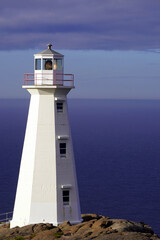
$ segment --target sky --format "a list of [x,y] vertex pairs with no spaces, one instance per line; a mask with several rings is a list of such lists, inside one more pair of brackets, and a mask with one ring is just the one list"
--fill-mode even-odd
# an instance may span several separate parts
[[22,87],[23,81],[23,73],[33,73],[33,56],[34,54],[47,48],[47,43],[52,43],[53,49],[65,55],[65,73],[73,73],[75,76],[75,88],[69,95],[70,98],[88,98],[131,99],[160,99],[160,4],[160,0],[31,0],[0,0],[0,98],[25,98],[30,96]]

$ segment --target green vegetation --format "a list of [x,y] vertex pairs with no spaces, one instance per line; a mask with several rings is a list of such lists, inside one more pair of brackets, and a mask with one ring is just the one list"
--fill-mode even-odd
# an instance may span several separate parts
[[85,234],[85,237],[87,237],[91,235],[92,233],[93,232],[89,232]]
[[20,236],[18,236],[14,238],[16,239],[14,240],[25,240],[25,238]]
[[57,238],[60,238],[63,234],[64,233],[60,230],[58,231],[53,235]]
[[35,237],[36,235],[36,233],[32,233],[30,236],[31,239]]

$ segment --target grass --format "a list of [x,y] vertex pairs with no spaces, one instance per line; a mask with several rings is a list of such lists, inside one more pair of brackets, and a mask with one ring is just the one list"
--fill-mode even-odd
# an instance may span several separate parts
[[93,232],[89,232],[85,234],[85,237],[87,237],[91,235],[92,233]]
[[54,235],[56,238],[60,238],[63,234],[63,233],[60,229],[59,231],[54,234]]
[[14,238],[16,239],[14,240],[25,240],[25,238],[20,236],[18,236]]
[[35,237],[36,235],[36,233],[32,233],[30,236],[31,239]]

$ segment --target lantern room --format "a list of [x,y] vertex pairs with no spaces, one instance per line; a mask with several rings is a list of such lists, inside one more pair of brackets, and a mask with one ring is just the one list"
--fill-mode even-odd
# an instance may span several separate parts
[[39,86],[43,85],[48,86],[50,85],[55,86],[70,87],[74,87],[74,75],[72,74],[64,74],[64,55],[61,54],[51,49],[52,45],[48,43],[48,49],[45,50],[36,54],[34,54],[34,73],[25,73],[24,76],[24,85],[32,85]]
[[54,81],[56,81],[56,85],[62,85],[63,81],[63,60],[64,56],[61,54],[51,49],[52,45],[50,44],[48,44],[48,49],[34,55],[34,79],[35,85],[49,85],[54,84]]

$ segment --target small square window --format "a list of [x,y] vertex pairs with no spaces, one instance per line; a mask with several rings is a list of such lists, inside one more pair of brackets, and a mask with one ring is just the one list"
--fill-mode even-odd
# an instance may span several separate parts
[[63,112],[63,103],[61,102],[57,102],[57,112]]
[[63,190],[63,205],[66,205],[64,206],[69,205],[70,198],[70,194],[69,190]]
[[59,143],[60,155],[61,157],[65,157],[66,155],[66,143]]

